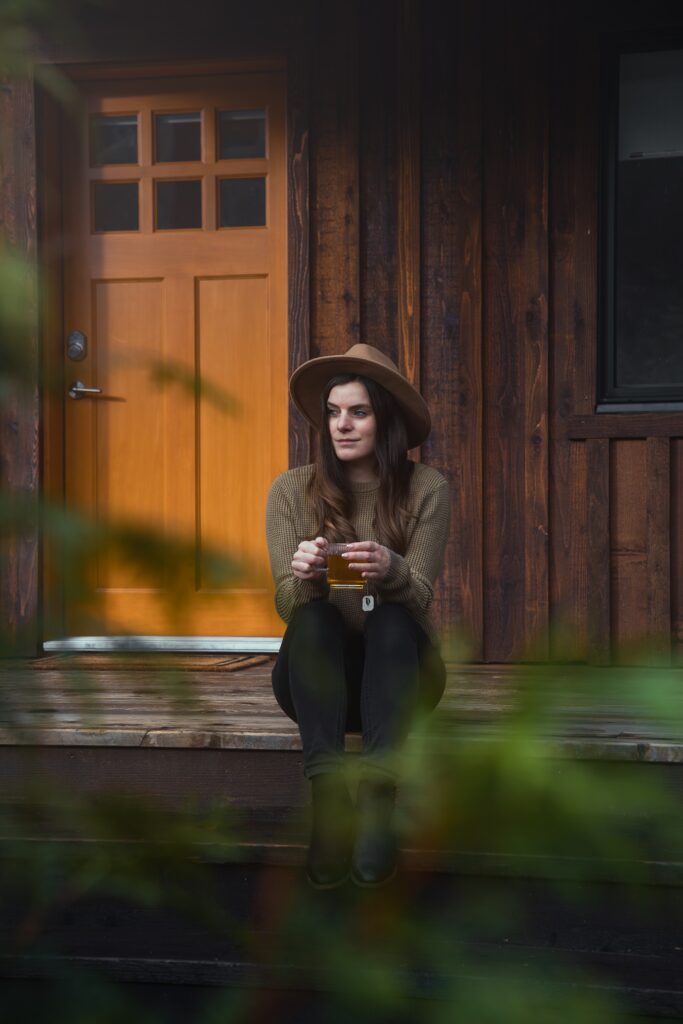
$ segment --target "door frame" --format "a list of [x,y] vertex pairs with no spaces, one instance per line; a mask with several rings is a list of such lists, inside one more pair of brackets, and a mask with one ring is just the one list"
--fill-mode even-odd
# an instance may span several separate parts
[[[287,177],[287,313],[289,374],[310,356],[309,281],[309,161],[308,156],[309,88],[303,48],[296,47],[296,53],[250,59],[164,62],[154,61],[123,65],[101,64],[51,65],[70,81],[167,77],[183,78],[209,74],[262,72],[280,70],[285,72],[287,133],[286,173]],[[51,506],[64,504],[65,491],[63,456],[65,397],[62,350],[63,342],[62,150],[61,111],[53,95],[36,85],[36,138],[38,267],[40,276],[40,336],[41,358],[40,408],[41,428],[41,498]],[[130,650],[134,646],[160,650],[278,651],[281,638],[209,637],[89,637],[69,638],[65,631],[65,596],[61,586],[57,545],[41,521],[39,568],[39,646],[44,650]],[[290,401],[288,420],[288,466],[305,464],[310,458],[310,429]]]

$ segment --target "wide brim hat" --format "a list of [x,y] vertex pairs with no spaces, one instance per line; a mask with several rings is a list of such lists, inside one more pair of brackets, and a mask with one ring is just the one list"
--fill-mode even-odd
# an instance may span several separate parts
[[431,417],[426,403],[416,388],[403,376],[390,358],[372,345],[357,342],[342,355],[323,356],[312,359],[298,367],[291,376],[289,387],[293,402],[309,423],[318,429],[322,427],[320,396],[329,379],[342,374],[356,374],[372,379],[387,389],[395,399],[403,415],[407,432],[408,449],[417,447],[425,441],[431,431]]

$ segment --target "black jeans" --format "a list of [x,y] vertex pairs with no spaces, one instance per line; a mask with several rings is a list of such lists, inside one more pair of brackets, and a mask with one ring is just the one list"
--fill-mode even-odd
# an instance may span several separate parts
[[309,777],[338,768],[343,760],[345,731],[362,731],[364,762],[378,771],[391,774],[391,755],[399,750],[416,712],[433,710],[444,692],[446,673],[439,651],[403,605],[384,603],[367,614],[363,635],[349,631],[338,608],[324,600],[316,600],[298,608],[287,629],[272,676],[274,694],[282,710],[298,724],[304,753],[304,774]]

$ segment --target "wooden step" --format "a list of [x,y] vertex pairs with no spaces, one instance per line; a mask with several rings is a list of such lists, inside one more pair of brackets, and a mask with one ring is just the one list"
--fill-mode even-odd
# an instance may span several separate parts
[[[683,890],[650,889],[645,896],[616,885],[607,887],[583,882],[562,885],[536,879],[498,879],[412,871],[408,865],[395,883],[374,893],[348,886],[323,894],[307,888],[300,868],[246,864],[206,865],[184,879],[188,889],[179,893],[168,870],[156,905],[146,906],[105,891],[57,902],[40,921],[40,931],[31,936],[32,914],[27,915],[20,891],[3,903],[1,929],[3,949],[12,951],[0,959],[2,978],[49,978],[64,972],[86,970],[119,983],[142,983],[204,989],[219,988],[332,994],[353,983],[353,972],[381,970],[381,953],[390,954],[391,973],[404,989],[404,999],[445,1000],[454,985],[530,983],[532,978],[547,979],[546,999],[559,999],[573,987],[621,994],[630,1012],[672,1017],[683,1014],[683,955],[680,948]],[[341,943],[352,970],[335,973],[329,951]],[[219,912],[212,921],[201,917],[205,908]],[[18,934],[25,941],[18,949],[10,940]]]

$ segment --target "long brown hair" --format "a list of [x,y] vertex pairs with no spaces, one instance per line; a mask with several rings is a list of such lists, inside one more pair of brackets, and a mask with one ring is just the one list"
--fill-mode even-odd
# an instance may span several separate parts
[[375,417],[377,430],[375,447],[379,484],[375,508],[374,527],[378,542],[403,555],[407,545],[407,526],[412,516],[407,507],[410,483],[414,464],[407,457],[406,427],[399,406],[389,391],[377,382],[361,375],[345,374],[336,376],[328,381],[321,395],[321,424],[317,456],[309,487],[309,495],[315,508],[318,526],[315,536],[324,536],[327,540],[348,542],[367,538],[358,538],[351,522],[354,511],[354,494],[349,490],[342,463],[336,456],[330,434],[327,406],[329,395],[333,387],[355,381],[362,383],[366,388]]

